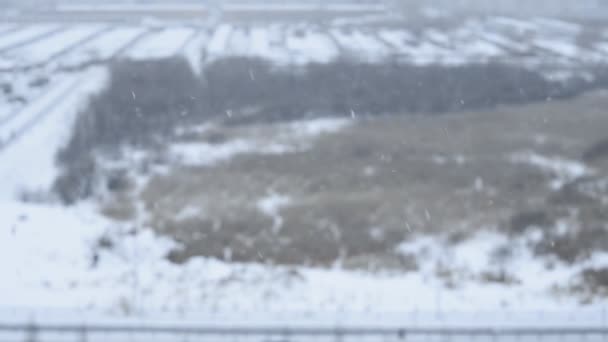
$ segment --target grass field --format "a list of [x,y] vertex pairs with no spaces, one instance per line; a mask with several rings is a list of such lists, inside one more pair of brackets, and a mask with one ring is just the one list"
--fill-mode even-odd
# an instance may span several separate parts
[[[281,123],[215,127],[179,137],[179,142],[228,149],[239,141],[248,141],[253,147],[224,160],[203,165],[187,163],[152,177],[139,194],[131,194],[134,208],[141,198],[150,225],[160,232],[170,235],[185,245],[185,249],[171,256],[177,262],[192,256],[202,255],[241,261],[261,261],[283,264],[329,265],[338,262],[363,268],[401,265],[406,268],[412,267],[411,262],[395,255],[395,246],[406,240],[431,233],[457,243],[480,230],[498,229],[510,234],[537,224],[551,225],[561,219],[578,221],[585,229],[591,229],[601,221],[601,213],[605,208],[605,193],[585,200],[567,200],[571,189],[583,178],[592,183],[604,179],[608,169],[599,157],[592,165],[582,162],[584,152],[597,141],[604,139],[608,120],[603,111],[608,102],[606,93],[599,91],[571,100],[434,116],[383,117],[347,120],[337,132],[320,134],[300,147],[274,151],[263,148],[285,140],[290,133],[290,124]],[[594,249],[584,241],[572,248],[583,250]],[[170,153],[163,151],[158,159],[170,160]],[[264,200],[270,201],[270,209],[264,209]],[[554,201],[559,195],[566,201]],[[117,198],[124,203],[124,193]],[[607,235],[604,230],[597,238]]]

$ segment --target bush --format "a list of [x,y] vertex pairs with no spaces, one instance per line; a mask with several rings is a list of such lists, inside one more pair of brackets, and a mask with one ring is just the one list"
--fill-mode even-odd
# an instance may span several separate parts
[[582,276],[584,284],[594,292],[597,293],[603,294],[604,296],[608,296],[608,268],[604,267],[605,268],[593,269],[587,269],[582,272]]
[[369,115],[413,113],[438,113],[457,110],[473,109],[511,103],[522,103],[572,95],[571,86],[547,81],[540,74],[515,67],[499,64],[474,64],[463,66],[417,66],[398,63],[368,64],[345,59],[326,64],[312,64],[300,69],[289,69],[273,68],[270,63],[260,59],[235,57],[217,61],[206,68],[208,98],[212,101],[214,110],[221,112],[229,111],[237,113],[246,109],[248,117],[239,119],[251,120],[251,109],[268,120],[300,118],[311,113],[321,113],[333,115],[350,115],[351,111]]
[[556,257],[560,260],[569,264],[573,264],[588,259],[594,253],[599,251],[604,252],[608,251],[608,230],[602,226],[594,226],[590,227],[583,227],[579,230],[573,232],[569,232],[565,235],[545,234],[543,238],[534,248],[535,255],[552,255]]
[[73,204],[79,200],[84,199],[93,195],[96,181],[96,173],[97,167],[94,160],[90,157],[86,157],[80,160],[67,164],[61,175],[56,179],[53,185],[53,191],[58,194],[61,201],[65,204],[69,205]]
[[542,210],[528,210],[526,211],[518,212],[511,217],[509,224],[509,229],[510,233],[519,234],[523,233],[530,228],[535,227],[544,228],[552,226],[555,224],[554,220],[546,211]]

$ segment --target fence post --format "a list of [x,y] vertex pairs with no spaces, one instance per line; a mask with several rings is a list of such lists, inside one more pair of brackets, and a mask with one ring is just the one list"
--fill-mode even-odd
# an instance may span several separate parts
[[284,342],[289,342],[290,340],[290,330],[286,328],[286,329],[283,330],[283,334]]
[[85,324],[83,324],[80,329],[80,342],[87,342],[87,337],[88,339],[87,332],[87,328]]
[[604,330],[603,336],[604,340],[608,341],[608,327],[607,323],[608,323],[607,319],[607,315],[606,306],[603,306],[602,309],[602,326]]
[[26,334],[26,342],[36,342],[37,340],[37,335],[38,329],[35,323],[33,321],[28,324]]
[[404,340],[406,339],[406,335],[407,335],[405,330],[403,329],[399,329],[398,332],[398,339],[400,340]]
[[343,340],[343,335],[341,330],[338,326],[335,331],[335,342],[342,342]]

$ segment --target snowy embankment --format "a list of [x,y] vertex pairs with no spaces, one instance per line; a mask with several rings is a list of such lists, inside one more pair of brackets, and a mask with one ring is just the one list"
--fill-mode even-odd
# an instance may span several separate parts
[[326,269],[275,267],[258,264],[229,263],[203,258],[193,259],[184,265],[171,264],[164,257],[173,246],[172,242],[143,229],[133,234],[127,234],[109,222],[102,220],[86,205],[70,209],[44,205],[0,202],[2,209],[0,246],[4,256],[0,261],[4,281],[0,286],[0,318],[17,320],[36,318],[41,321],[66,319],[78,312],[78,319],[90,319],[110,314],[136,317],[206,321],[211,324],[226,323],[306,323],[328,325],[337,323],[346,324],[422,325],[495,326],[513,325],[586,326],[602,323],[602,304],[582,307],[573,298],[548,296],[546,286],[553,281],[567,278],[571,271],[559,268],[547,273],[541,263],[524,254],[511,266],[526,272],[526,288],[472,282],[457,288],[447,288],[430,270],[431,262],[449,262],[455,265],[482,267],[487,261],[483,252],[489,250],[501,237],[490,234],[483,234],[446,254],[433,238],[421,239],[416,243],[402,246],[403,251],[411,252],[420,248],[428,248],[429,268],[405,274],[387,272],[373,273]]
[[3,143],[0,153],[0,177],[4,180],[0,186],[0,199],[11,200],[18,196],[28,192],[44,192],[48,190],[56,175],[55,158],[56,153],[67,140],[71,132],[72,123],[78,111],[89,96],[103,85],[106,71],[98,69],[93,69],[82,74],[59,77],[57,84],[51,86],[50,90],[0,127],[0,138]]

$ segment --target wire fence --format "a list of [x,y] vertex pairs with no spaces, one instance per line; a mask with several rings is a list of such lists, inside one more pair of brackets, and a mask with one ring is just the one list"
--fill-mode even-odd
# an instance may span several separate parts
[[104,341],[242,341],[252,342],[257,341],[263,342],[272,341],[290,342],[305,341],[432,341],[505,341],[608,341],[608,328],[593,326],[561,327],[529,327],[519,326],[497,327],[390,327],[300,327],[278,326],[221,326],[150,325],[58,324],[0,324],[0,341],[30,342],[73,341],[81,342]]

